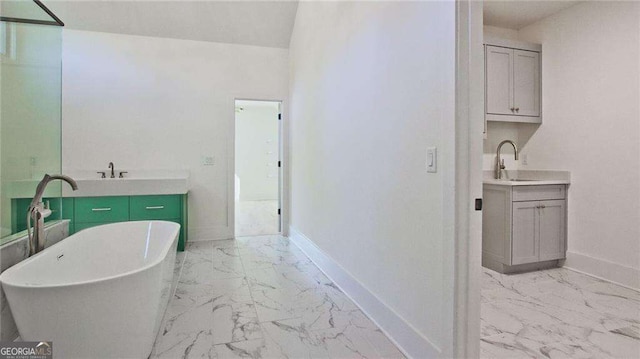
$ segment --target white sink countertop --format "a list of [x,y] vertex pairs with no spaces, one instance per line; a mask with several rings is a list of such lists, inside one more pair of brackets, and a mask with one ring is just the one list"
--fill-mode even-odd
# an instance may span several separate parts
[[483,171],[483,184],[513,186],[549,185],[555,185],[562,184],[566,185],[570,184],[570,172],[566,171],[518,170],[510,171],[512,170],[503,171],[503,179],[494,179],[494,171],[490,171]]
[[[62,190],[63,197],[119,196],[153,195],[176,194],[186,194],[189,190],[189,171],[129,171],[124,178],[101,178],[96,172],[75,172],[70,171],[69,175],[76,180],[78,186],[78,190],[74,191],[68,185],[63,185]],[[120,171],[116,170],[116,176]]]

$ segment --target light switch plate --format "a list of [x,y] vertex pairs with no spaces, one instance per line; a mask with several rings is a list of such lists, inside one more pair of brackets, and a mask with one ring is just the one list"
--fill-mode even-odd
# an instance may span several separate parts
[[426,157],[426,164],[427,172],[432,173],[436,173],[437,171],[437,148],[435,147],[429,147],[427,148]]

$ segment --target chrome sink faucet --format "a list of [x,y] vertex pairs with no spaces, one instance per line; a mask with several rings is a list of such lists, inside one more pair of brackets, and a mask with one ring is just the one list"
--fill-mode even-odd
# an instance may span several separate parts
[[115,178],[114,168],[114,164],[113,162],[109,162],[108,168],[109,167],[111,172],[110,174],[110,178]]
[[504,140],[498,145],[497,150],[496,162],[495,171],[495,178],[497,179],[501,179],[502,177],[502,170],[505,169],[504,160],[503,158],[502,160],[500,154],[501,148],[505,143],[508,143],[512,145],[514,149],[514,154],[516,162],[519,158],[517,145],[512,141],[510,140]]
[[[48,217],[51,213],[50,209],[46,208],[42,202],[42,197],[48,183],[54,180],[62,180],[68,182],[74,191],[78,189],[77,183],[70,177],[63,175],[51,175],[45,174],[45,175],[36,188],[36,192],[28,209],[27,218],[27,223],[29,250],[29,257],[43,250],[45,245],[44,224],[44,218]],[[33,221],[33,234],[31,230],[31,221]]]

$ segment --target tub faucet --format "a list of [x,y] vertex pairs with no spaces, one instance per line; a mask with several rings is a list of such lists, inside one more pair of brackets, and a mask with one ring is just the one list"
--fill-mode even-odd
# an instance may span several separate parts
[[[44,249],[45,240],[44,231],[44,218],[48,217],[51,213],[50,209],[45,207],[41,200],[48,183],[54,180],[62,180],[68,183],[74,191],[78,189],[77,183],[70,177],[63,175],[50,175],[46,174],[37,186],[35,195],[28,209],[27,218],[27,227],[29,243],[29,257]],[[31,221],[33,221],[33,234],[31,231]]]
[[109,167],[111,172],[110,174],[110,178],[115,178],[114,168],[114,164],[113,162],[109,162],[108,168]]
[[504,140],[498,145],[497,150],[496,162],[495,171],[495,178],[497,179],[501,179],[502,177],[502,170],[505,169],[504,160],[503,158],[502,160],[500,154],[501,148],[505,143],[508,143],[512,145],[514,149],[514,152],[515,160],[519,159],[517,146],[516,145],[513,141],[509,140]]

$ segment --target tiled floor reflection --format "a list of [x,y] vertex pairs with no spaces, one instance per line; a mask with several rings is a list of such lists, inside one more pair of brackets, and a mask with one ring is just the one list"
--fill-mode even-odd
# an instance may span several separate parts
[[615,284],[562,268],[512,275],[504,275],[485,268],[483,272],[481,315],[481,358],[640,358],[640,293]]
[[170,303],[153,350],[151,358],[296,358],[405,358],[380,330],[298,249],[286,238],[279,236],[258,236],[225,241],[191,242],[185,253],[178,258],[182,264],[175,295]]

